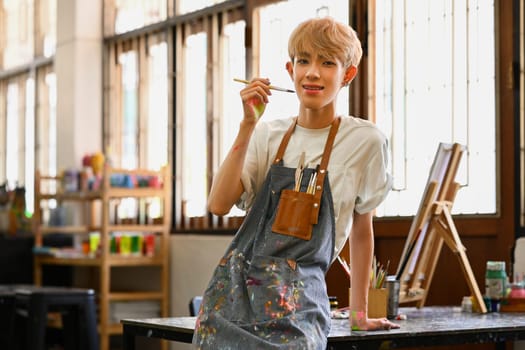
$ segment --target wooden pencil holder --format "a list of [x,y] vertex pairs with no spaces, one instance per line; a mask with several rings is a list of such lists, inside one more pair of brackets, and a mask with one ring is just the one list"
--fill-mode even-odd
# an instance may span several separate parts
[[[381,289],[373,288],[369,288],[368,293],[368,308],[367,313],[369,318],[382,318],[387,317],[388,292],[386,288],[379,288]],[[351,287],[349,290],[349,304],[350,306],[351,291]]]

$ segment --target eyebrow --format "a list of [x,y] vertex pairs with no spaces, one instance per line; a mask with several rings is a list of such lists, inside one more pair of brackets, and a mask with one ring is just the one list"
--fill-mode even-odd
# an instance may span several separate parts
[[300,57],[309,58],[311,57],[311,54],[307,52],[298,52],[296,55],[296,57]]
[[[324,60],[335,60],[339,59],[335,56],[326,54],[317,54],[317,57]],[[310,53],[306,52],[303,51],[296,54],[295,57],[300,58],[306,58],[310,59],[312,56]]]

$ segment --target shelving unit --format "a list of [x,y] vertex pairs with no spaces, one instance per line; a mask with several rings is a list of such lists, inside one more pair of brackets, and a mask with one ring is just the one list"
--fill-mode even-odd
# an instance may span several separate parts
[[[100,350],[110,350],[110,336],[123,333],[120,323],[110,323],[110,307],[113,302],[159,301],[160,316],[168,317],[169,288],[169,238],[171,202],[171,175],[168,167],[164,167],[159,171],[140,169],[133,170],[115,169],[106,167],[98,190],[82,190],[71,192],[65,192],[61,184],[64,179],[60,177],[44,176],[37,172],[35,176],[35,209],[34,218],[35,248],[42,248],[43,237],[48,234],[60,233],[76,236],[84,240],[88,238],[90,233],[100,233],[100,244],[99,253],[94,257],[77,251],[73,256],[64,257],[54,254],[35,254],[34,265],[34,280],[37,285],[42,285],[42,266],[47,265],[62,265],[87,267],[95,271],[97,285],[88,287],[95,289],[98,297]],[[132,290],[117,290],[111,285],[113,269],[126,269],[143,266],[151,266],[159,269],[159,286],[152,291]],[[155,234],[155,250],[153,255],[123,255],[110,251],[111,236],[118,234],[135,234]],[[156,218],[130,218],[124,224],[120,223],[114,212],[116,203],[125,198],[132,198],[138,201],[157,201],[160,216]],[[55,200],[57,206],[67,203],[75,208],[75,225],[47,226],[44,213],[49,214],[49,205]],[[157,177],[159,186],[124,188],[111,186],[110,180],[115,176],[128,176],[134,178],[146,178]],[[46,187],[45,182],[51,184]]]

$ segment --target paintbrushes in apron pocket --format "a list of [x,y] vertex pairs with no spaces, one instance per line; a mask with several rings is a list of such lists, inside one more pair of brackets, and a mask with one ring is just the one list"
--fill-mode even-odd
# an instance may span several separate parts
[[305,153],[306,152],[302,152],[300,156],[298,164],[295,173],[295,184],[294,191],[299,192],[303,174],[304,167]]

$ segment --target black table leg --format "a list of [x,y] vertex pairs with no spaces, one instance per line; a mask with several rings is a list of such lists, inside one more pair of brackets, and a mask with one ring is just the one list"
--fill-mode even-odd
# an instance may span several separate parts
[[129,329],[126,325],[123,325],[123,350],[135,350],[135,334],[131,331]]

